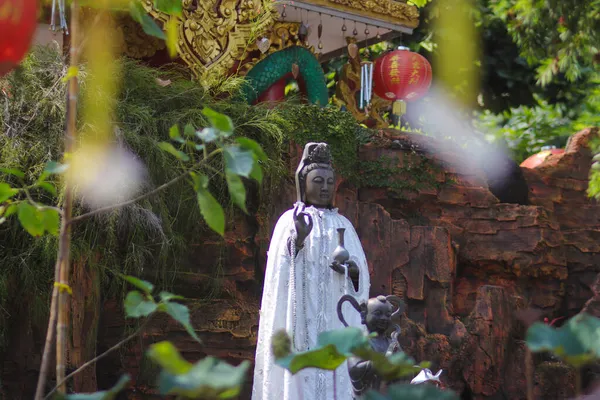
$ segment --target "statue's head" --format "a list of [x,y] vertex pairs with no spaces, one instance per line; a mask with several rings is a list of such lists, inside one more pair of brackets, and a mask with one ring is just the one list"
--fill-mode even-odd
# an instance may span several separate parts
[[308,143],[305,147],[300,163],[296,172],[296,182],[298,201],[321,208],[332,207],[335,190],[335,174],[332,166],[330,150],[326,143]]
[[392,319],[404,311],[404,304],[401,299],[396,296],[377,296],[377,297],[369,299],[366,304],[363,304],[361,315],[362,323],[365,324],[369,332],[375,332],[382,335],[389,329],[392,324]]

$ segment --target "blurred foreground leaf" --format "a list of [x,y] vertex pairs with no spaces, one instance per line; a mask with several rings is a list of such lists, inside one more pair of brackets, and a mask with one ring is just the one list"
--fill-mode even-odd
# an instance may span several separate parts
[[368,346],[368,338],[361,329],[352,327],[336,330],[321,333],[318,337],[316,348],[305,352],[292,353],[284,357],[276,359],[276,363],[294,374],[306,368],[317,368],[327,370],[335,370],[348,358],[352,355],[352,351],[357,348]]
[[576,367],[580,367],[590,363],[600,358],[600,319],[591,316],[587,314],[578,314],[561,327],[555,328],[540,322],[534,323],[529,329],[527,333],[526,342],[530,350],[534,352],[549,351],[566,362]]
[[151,346],[148,352],[149,357],[162,368],[159,378],[159,392],[164,395],[177,395],[192,399],[222,399],[233,398],[239,395],[247,371],[250,364],[246,361],[235,367],[213,357],[207,357],[194,364],[190,363],[183,359],[177,349],[169,342],[160,342]]

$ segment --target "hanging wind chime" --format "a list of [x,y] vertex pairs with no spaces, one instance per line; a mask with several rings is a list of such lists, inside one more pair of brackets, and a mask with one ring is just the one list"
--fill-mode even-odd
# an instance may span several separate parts
[[[58,31],[62,30],[65,34],[69,35],[68,29],[68,25],[66,21],[65,8],[65,0],[52,0],[52,4],[51,19],[50,27],[52,31]],[[58,26],[57,23],[57,18],[58,20]]]
[[[368,109],[371,101],[372,95],[373,69],[373,63],[369,60],[361,62],[361,79],[359,109],[365,109],[365,112],[368,113]],[[367,25],[364,32],[368,43],[368,37],[370,32]],[[367,59],[369,54],[368,49],[365,49],[365,54]],[[356,33],[356,27],[355,30]]]

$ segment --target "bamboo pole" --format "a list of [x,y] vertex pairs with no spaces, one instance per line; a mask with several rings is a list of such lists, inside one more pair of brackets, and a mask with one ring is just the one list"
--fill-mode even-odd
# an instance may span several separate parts
[[[71,222],[73,199],[73,189],[71,180],[67,179],[65,183],[65,192],[64,211],[60,234],[59,259],[61,264],[59,285],[58,306],[57,340],[56,353],[56,377],[58,382],[63,382],[65,378],[67,355],[68,316],[69,296],[71,292],[69,284],[70,264]],[[73,76],[69,81],[67,116],[67,126],[65,138],[65,153],[70,156],[76,148],[76,134],[77,104],[79,89],[77,76]],[[79,7],[78,0],[73,0],[71,7],[71,17],[70,68],[78,70],[80,48],[79,47]],[[66,393],[66,384],[62,383],[58,389],[59,393]]]
[[[65,192],[64,209],[59,238],[59,246],[55,268],[55,281],[52,294],[49,319],[43,355],[36,389],[35,400],[41,400],[44,396],[44,391],[49,367],[50,355],[56,328],[57,332],[56,363],[57,381],[64,381],[66,361],[66,322],[67,315],[66,310],[70,288],[68,284],[70,249],[70,221],[72,212],[73,194],[71,184],[67,181],[65,185]],[[71,154],[75,148],[76,134],[76,110],[78,93],[79,89],[77,76],[71,76],[68,84],[67,115],[67,125],[65,133],[65,154]],[[71,7],[70,52],[70,68],[77,68],[79,61],[79,31],[78,27],[79,5],[77,0],[73,0]],[[64,383],[58,390],[64,394],[66,387]],[[58,316],[58,325],[56,322]]]

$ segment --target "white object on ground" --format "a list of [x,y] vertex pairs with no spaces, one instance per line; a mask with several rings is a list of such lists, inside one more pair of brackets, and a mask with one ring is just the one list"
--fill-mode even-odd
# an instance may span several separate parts
[[430,381],[441,383],[440,379],[439,378],[444,370],[440,370],[434,375],[428,368],[424,368],[410,383],[413,384],[419,384],[424,383]]

